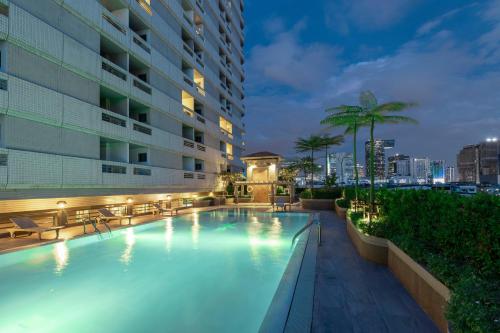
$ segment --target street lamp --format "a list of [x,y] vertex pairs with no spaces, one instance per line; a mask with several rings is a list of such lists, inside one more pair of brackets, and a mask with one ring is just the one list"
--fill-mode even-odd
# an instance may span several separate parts
[[56,203],[59,209],[57,213],[57,226],[62,226],[67,224],[67,214],[65,210],[65,209],[67,206],[67,202],[62,200]]

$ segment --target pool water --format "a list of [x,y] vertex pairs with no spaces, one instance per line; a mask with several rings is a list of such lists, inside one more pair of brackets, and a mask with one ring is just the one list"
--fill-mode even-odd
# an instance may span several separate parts
[[293,251],[291,241],[294,234],[307,223],[308,214],[272,213],[233,209],[199,213],[164,219],[154,223],[113,231],[111,235],[91,236],[17,252],[0,256],[0,332],[72,332],[257,332]]

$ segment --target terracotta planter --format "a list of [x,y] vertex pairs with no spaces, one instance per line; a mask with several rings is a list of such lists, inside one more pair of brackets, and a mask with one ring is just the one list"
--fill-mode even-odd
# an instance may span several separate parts
[[334,205],[334,199],[302,199],[301,197],[300,201],[303,209],[312,210],[334,210],[335,206]]
[[337,215],[342,219],[346,220],[347,209],[338,206],[337,201],[335,201],[335,210]]
[[449,289],[403,251],[390,241],[386,239],[365,235],[358,231],[348,216],[346,225],[348,233],[360,256],[368,260],[381,264],[387,265],[394,275],[411,295],[424,311],[433,321],[442,333],[448,333],[448,323],[445,317],[445,310],[450,298],[450,293]]

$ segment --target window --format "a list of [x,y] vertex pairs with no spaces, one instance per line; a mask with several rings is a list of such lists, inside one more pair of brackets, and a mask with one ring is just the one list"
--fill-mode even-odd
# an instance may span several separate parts
[[8,17],[9,15],[9,6],[5,4],[1,3],[0,4],[0,15],[2,15]]
[[8,89],[8,87],[7,80],[1,79],[0,80],[0,90],[2,90],[7,91]]
[[146,162],[148,161],[147,157],[147,153],[139,153],[138,156],[138,162]]
[[232,123],[225,119],[226,118],[220,117],[220,128],[226,132],[230,134],[232,134]]
[[107,165],[103,164],[102,167],[102,172],[105,173],[126,174],[126,167],[113,165]]
[[196,159],[195,162],[195,171],[200,172],[202,172],[204,168],[204,164],[203,160],[200,160]]

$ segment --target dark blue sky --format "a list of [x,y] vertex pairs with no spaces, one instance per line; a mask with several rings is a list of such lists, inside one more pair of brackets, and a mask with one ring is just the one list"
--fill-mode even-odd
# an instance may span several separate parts
[[[324,116],[324,107],[342,104],[355,104],[360,90],[373,90],[380,102],[396,100],[417,102],[420,106],[406,113],[419,120],[419,125],[395,125],[376,128],[376,137],[396,139],[396,152],[435,159],[444,159],[453,165],[456,154],[462,145],[481,141],[487,136],[500,136],[500,0],[471,1],[449,0],[310,0],[246,0],[245,5],[246,35],[247,153],[259,150],[271,150],[289,156],[294,154],[293,143],[297,137],[328,131],[318,123]],[[351,141],[347,140],[345,145],[336,149],[342,151],[351,151]],[[361,142],[369,136],[366,131],[361,134]]]

